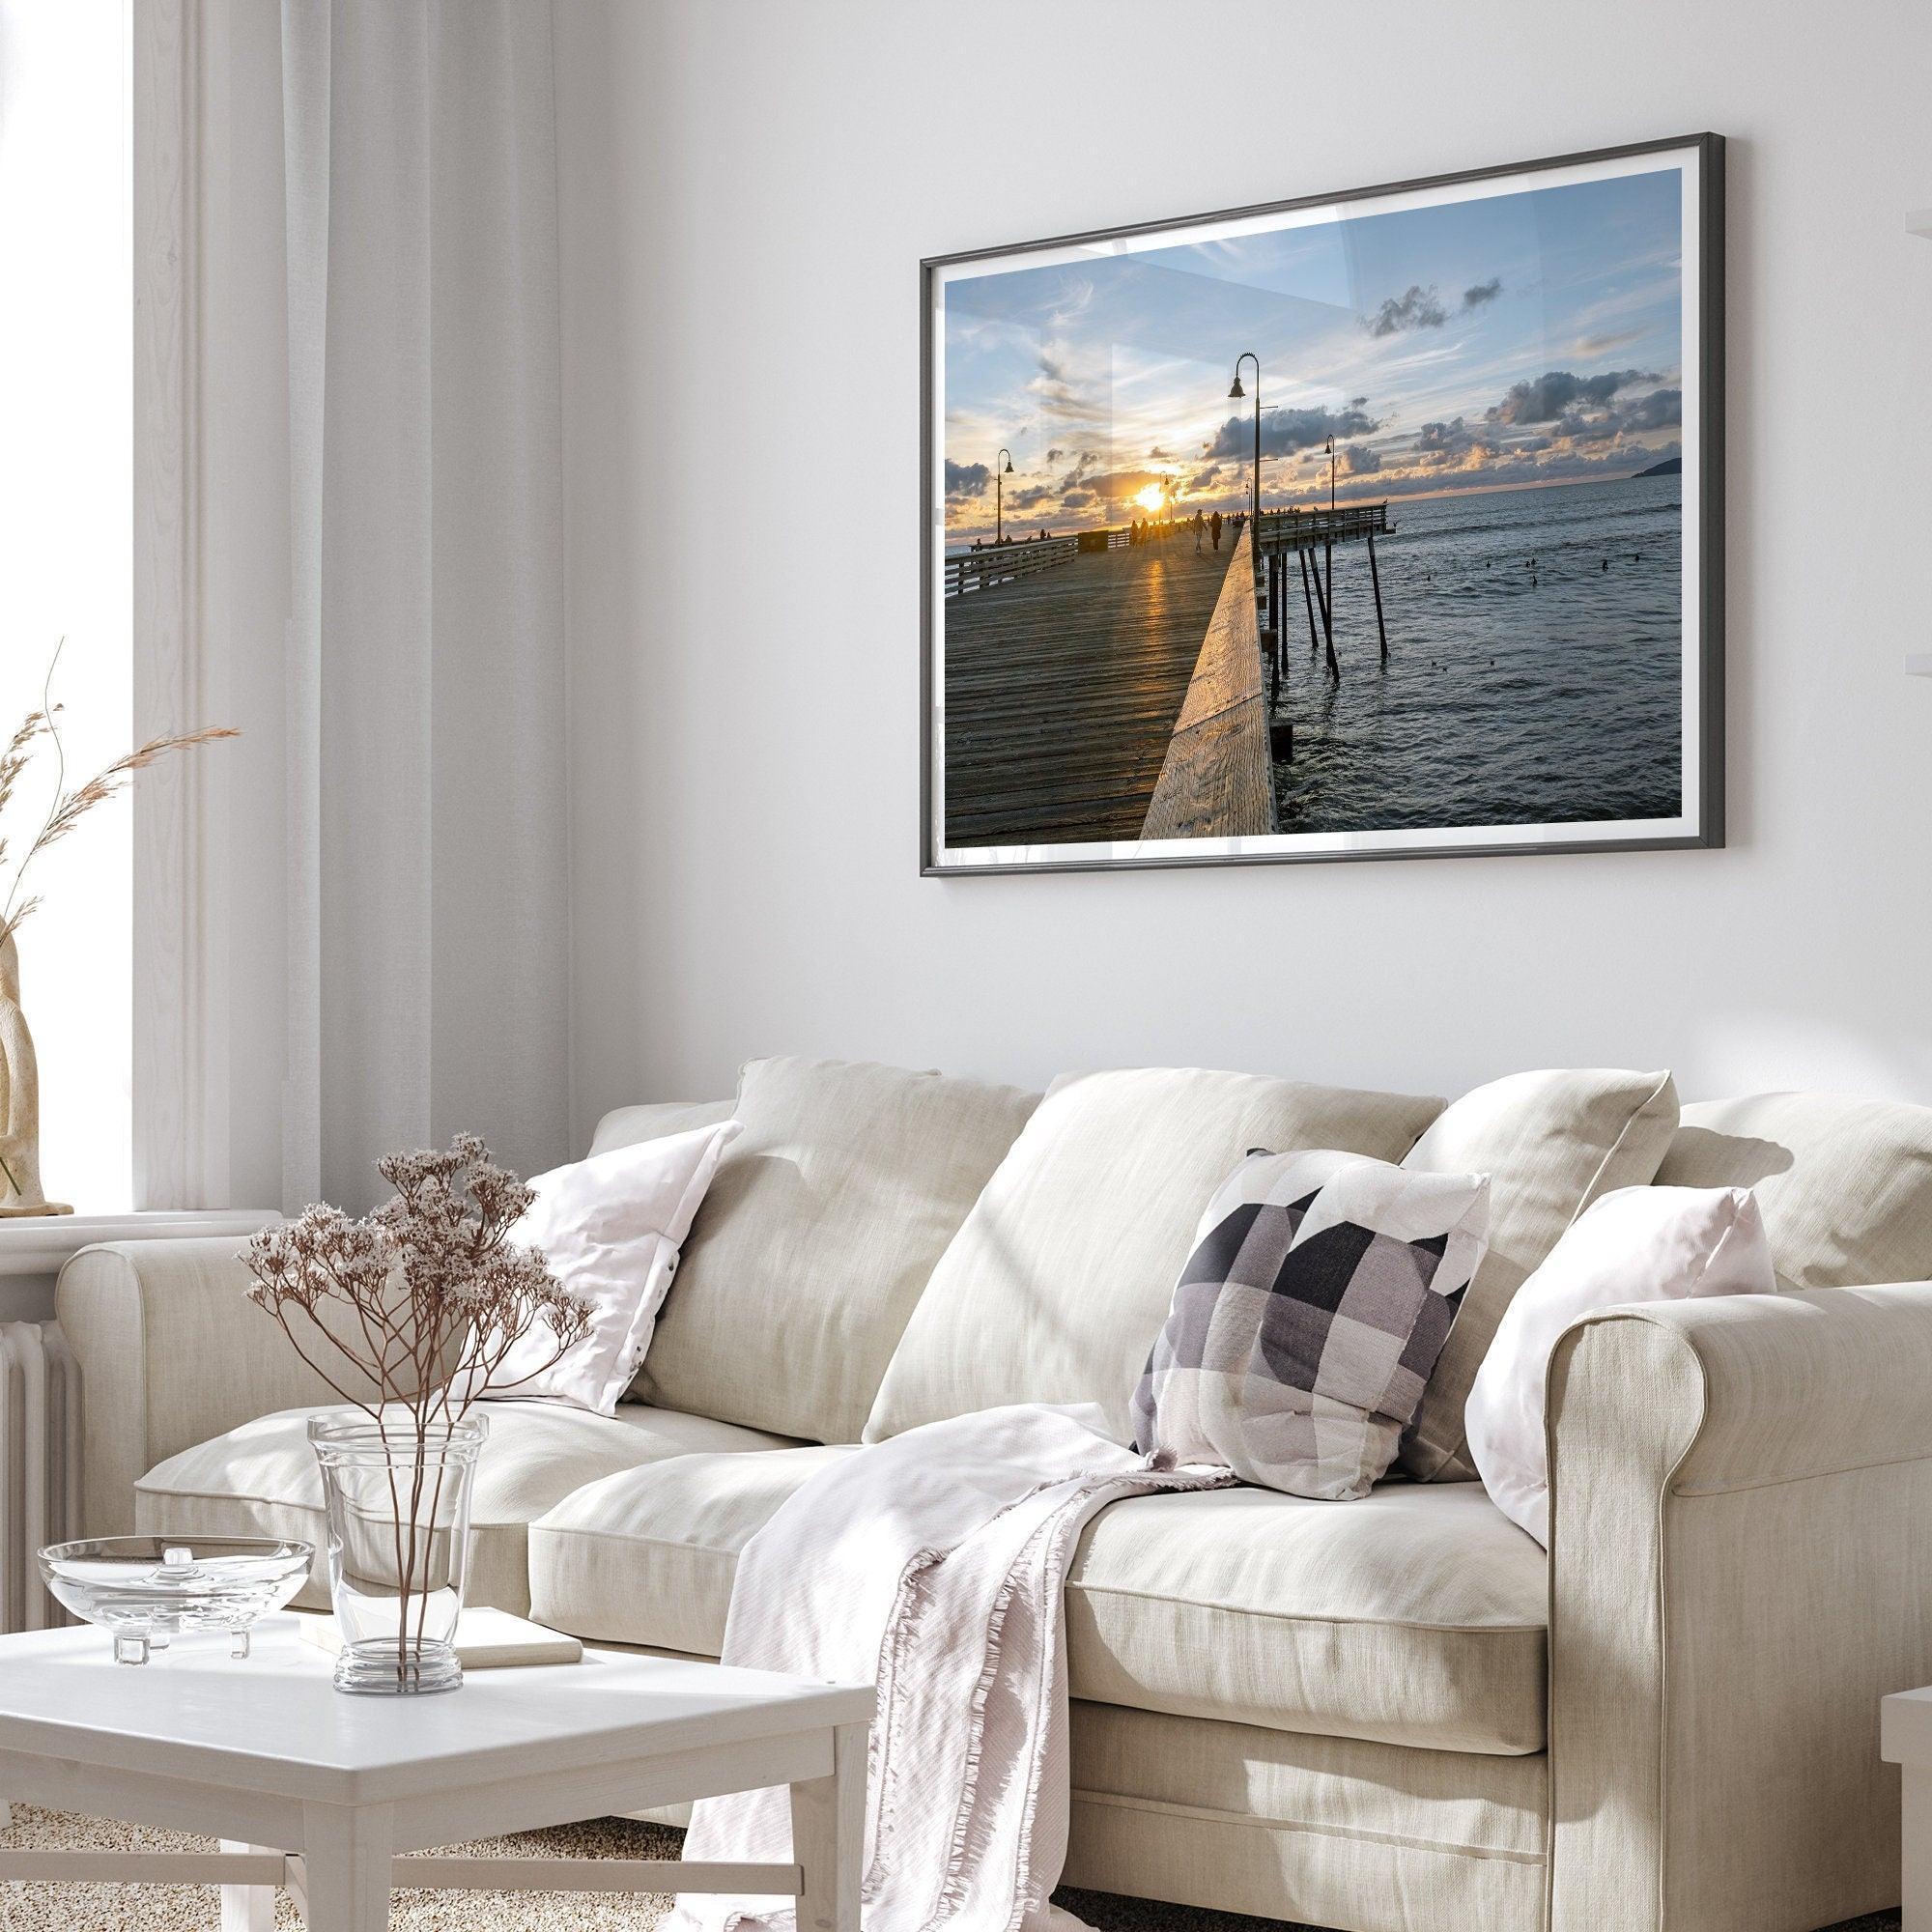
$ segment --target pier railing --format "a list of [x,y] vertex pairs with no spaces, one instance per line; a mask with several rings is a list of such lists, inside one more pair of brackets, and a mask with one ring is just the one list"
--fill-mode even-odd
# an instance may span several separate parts
[[1258,836],[1276,830],[1267,712],[1262,686],[1263,661],[1254,585],[1253,552],[1249,532],[1244,530],[1231,558],[1143,825],[1143,838]]
[[1348,542],[1388,534],[1387,502],[1340,506],[1333,509],[1321,508],[1264,511],[1262,515],[1260,547],[1264,554],[1278,550],[1304,550],[1329,543]]
[[1035,574],[1068,560],[1077,554],[1082,545],[1077,534],[1044,539],[1022,539],[949,554],[944,559],[944,596],[951,598]]
[[1030,576],[1081,554],[1127,547],[1132,538],[1132,529],[1125,526],[1102,527],[1046,539],[1022,539],[947,554],[944,558],[944,595],[948,598]]

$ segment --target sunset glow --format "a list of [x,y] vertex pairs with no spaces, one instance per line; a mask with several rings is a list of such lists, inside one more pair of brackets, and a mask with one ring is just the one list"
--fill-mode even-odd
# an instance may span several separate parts
[[[1205,231],[1142,248],[1065,249],[1037,265],[976,266],[948,278],[944,291],[944,493],[949,545],[993,535],[997,452],[1010,448],[1013,470],[1001,473],[1006,532],[1117,527],[1138,518],[1244,509],[1253,484],[1258,399],[1261,507],[1327,502],[1331,437],[1338,500],[1355,502],[1625,478],[1683,451],[1683,219],[1678,171],[1662,168],[1439,204]],[[1252,350],[1262,367],[1237,398],[1229,395],[1236,358]]]

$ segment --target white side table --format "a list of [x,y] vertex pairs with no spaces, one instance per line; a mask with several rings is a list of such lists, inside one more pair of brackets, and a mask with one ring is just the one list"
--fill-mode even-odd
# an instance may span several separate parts
[[[423,1697],[344,1696],[331,1689],[332,1662],[284,1616],[262,1621],[248,1661],[230,1660],[225,1639],[177,1639],[161,1663],[116,1666],[105,1632],[91,1628],[0,1637],[0,1797],[219,1836],[216,1854],[0,1851],[0,1879],[220,1884],[225,1932],[270,1932],[275,1886],[298,1892],[310,1932],[375,1932],[387,1925],[390,1886],[738,1892],[796,1899],[799,1932],[857,1932],[871,1687],[832,1685],[701,1662],[587,1649],[582,1664],[477,1671],[456,1692]],[[780,1784],[790,1786],[794,1861],[787,1864],[618,1861],[415,1859],[397,1868],[398,1852]]]
[[1881,1705],[1881,1756],[1885,1761],[1899,1764],[1902,1772],[1902,1932],[1932,1932],[1932,1687],[1888,1695]]

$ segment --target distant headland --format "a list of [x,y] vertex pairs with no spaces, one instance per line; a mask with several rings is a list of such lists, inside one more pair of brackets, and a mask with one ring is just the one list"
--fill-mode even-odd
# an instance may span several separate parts
[[1634,473],[1633,480],[1641,478],[1682,474],[1682,456],[1672,456]]

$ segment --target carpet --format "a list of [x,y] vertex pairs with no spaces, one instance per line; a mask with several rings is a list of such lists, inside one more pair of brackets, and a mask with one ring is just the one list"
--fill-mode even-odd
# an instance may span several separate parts
[[[399,1889],[392,1896],[391,1932],[647,1932],[670,1905],[666,1896],[636,1894],[459,1892]],[[0,1886],[0,1932],[219,1932],[218,1894],[213,1888],[21,1884]],[[677,1857],[683,1833],[667,1828],[609,1818],[443,1849],[492,1857],[551,1856],[657,1859]],[[1064,1888],[1057,1899],[1102,1932],[1318,1932],[1315,1928]],[[71,1849],[82,1846],[179,1851],[213,1849],[213,1839],[14,1805],[13,1828],[0,1840],[16,1849]],[[1830,1932],[1897,1932],[1900,1917],[1894,1911],[1859,1918]],[[278,1902],[277,1932],[299,1932],[299,1921],[285,1894]]]

